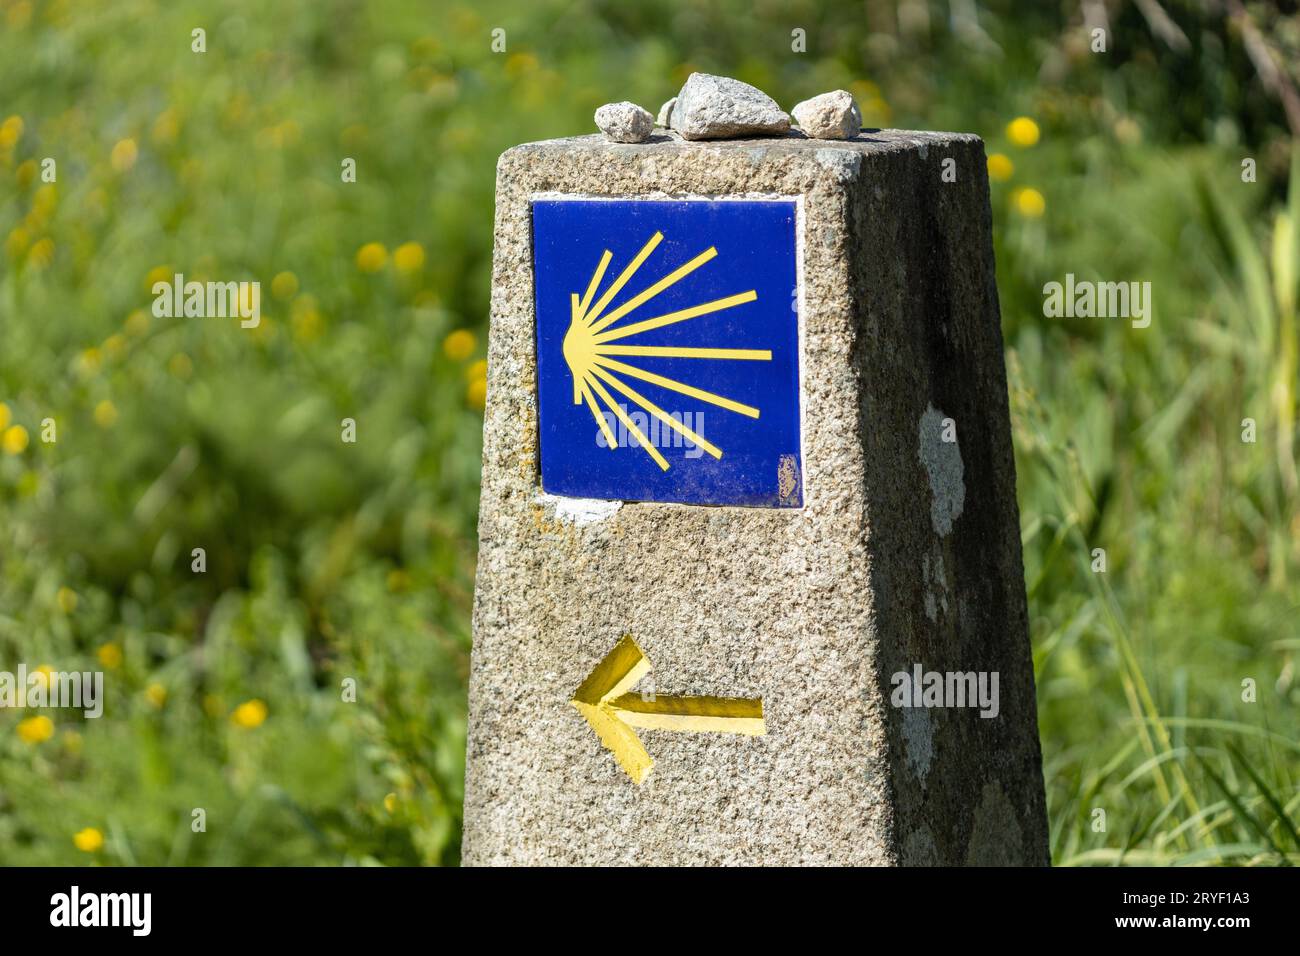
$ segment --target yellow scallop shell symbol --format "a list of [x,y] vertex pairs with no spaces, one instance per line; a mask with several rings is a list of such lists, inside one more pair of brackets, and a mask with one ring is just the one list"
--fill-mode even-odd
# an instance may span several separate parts
[[605,387],[612,388],[718,460],[724,452],[624,382],[620,376],[638,379],[757,420],[759,409],[645,370],[620,359],[639,357],[771,361],[772,351],[756,349],[654,346],[622,343],[639,334],[757,300],[754,289],[702,304],[620,326],[614,324],[718,255],[712,246],[605,314],[606,309],[664,238],[657,230],[623,271],[593,303],[613,255],[605,249],[584,294],[571,293],[571,322],[563,342],[563,354],[573,378],[574,405],[585,401],[612,450],[618,444],[596,400],[603,402],[662,470],[668,470],[669,464]]

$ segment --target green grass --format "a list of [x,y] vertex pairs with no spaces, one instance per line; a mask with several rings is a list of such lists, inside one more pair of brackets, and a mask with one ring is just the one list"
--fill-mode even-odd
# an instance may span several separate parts
[[[1295,462],[1299,174],[1289,172],[1291,145],[1221,23],[1201,24],[1225,46],[1180,61],[1122,14],[1113,59],[1090,58],[1049,8],[1028,16],[1008,3],[982,4],[982,26],[1000,54],[950,33],[943,4],[932,4],[928,29],[896,17],[893,5],[624,2],[428,5],[294,0],[282,4],[169,2],[0,2],[0,117],[21,116],[22,134],[0,150],[0,400],[30,443],[0,454],[0,668],[107,669],[110,716],[94,722],[57,712],[49,740],[24,740],[20,713],[0,712],[0,862],[12,864],[432,864],[457,862],[481,421],[474,390],[487,322],[495,156],[517,142],[589,131],[597,104],[629,98],[655,111],[693,67],[759,83],[784,104],[840,85],[855,91],[870,123],[977,131],[1014,169],[991,188],[1054,861],[1060,864],[1275,864],[1298,861],[1300,539]],[[152,271],[263,283],[263,326],[148,317]],[[1154,323],[1042,317],[1042,285],[1072,272],[1081,278],[1152,281]],[[1043,135],[1033,148],[1008,142],[1007,122],[1032,115]],[[357,250],[376,241],[389,253],[380,272],[360,271]],[[424,249],[421,267],[399,269],[392,252],[411,241]],[[241,727],[239,706],[264,701],[266,721]],[[72,841],[86,827],[102,832],[104,846],[87,853]],[[1046,200],[1041,218],[1022,214],[1026,186]],[[273,276],[293,272],[297,292],[272,296]],[[458,329],[474,333],[467,355],[444,346]],[[59,181],[43,188],[38,163],[55,156]],[[1257,157],[1260,182],[1241,182],[1241,157]],[[793,26],[808,30],[808,54],[790,53]],[[191,53],[190,30],[206,28],[208,53]],[[340,183],[342,157],[357,160],[357,183]],[[491,28],[507,29],[507,53],[491,52]],[[342,419],[356,419],[357,443],[339,441]],[[1256,419],[1257,442],[1242,443],[1242,418]],[[206,549],[207,572],[190,571],[194,547]],[[39,440],[44,418],[55,419],[57,443]],[[207,833],[191,832],[193,809],[206,810]],[[1096,547],[1106,548],[1107,573],[1090,570]],[[356,680],[356,703],[341,700],[345,679]]]

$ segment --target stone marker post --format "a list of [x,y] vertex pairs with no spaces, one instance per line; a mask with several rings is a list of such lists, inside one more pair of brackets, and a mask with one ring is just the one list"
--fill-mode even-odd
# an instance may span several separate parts
[[786,138],[689,143],[663,133],[645,144],[613,144],[596,135],[524,145],[504,153],[498,166],[489,369],[469,716],[464,846],[466,864],[1047,864],[1048,845],[983,143],[973,135],[869,130],[844,143]]

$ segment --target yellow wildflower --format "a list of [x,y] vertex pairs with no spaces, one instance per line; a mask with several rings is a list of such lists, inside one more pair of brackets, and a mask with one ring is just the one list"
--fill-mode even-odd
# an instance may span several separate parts
[[50,183],[45,183],[40,186],[33,195],[32,206],[32,212],[37,215],[40,220],[44,221],[52,214],[57,205],[58,199],[58,191],[55,185]]
[[469,383],[466,393],[466,398],[469,405],[473,408],[481,410],[485,407],[485,403],[487,390],[487,383],[485,379],[475,379]]
[[50,718],[42,715],[25,718],[17,726],[17,733],[24,742],[31,744],[41,743],[49,740],[54,734],[54,724]]
[[425,260],[425,254],[421,245],[417,242],[412,241],[399,246],[394,252],[394,264],[398,271],[405,274],[417,272],[423,267]]
[[103,399],[96,406],[93,412],[93,417],[97,425],[103,428],[110,428],[115,424],[118,418],[118,412],[112,401],[108,399]]
[[28,262],[35,268],[41,269],[49,265],[53,258],[55,249],[53,241],[49,238],[45,237],[36,242],[31,248],[28,254]]
[[1017,213],[1027,218],[1039,218],[1045,213],[1045,199],[1041,192],[1031,187],[1024,187],[1014,192],[1013,199]]
[[31,674],[38,677],[38,684],[44,688],[48,689],[51,677],[54,673],[53,666],[44,663],[35,669]]
[[82,351],[78,358],[78,371],[84,376],[88,376],[92,375],[99,370],[102,362],[102,355],[100,349],[92,346]]
[[112,149],[110,156],[110,160],[113,170],[119,173],[128,172],[136,163],[138,156],[138,149],[134,139],[127,138],[116,143]]
[[1040,130],[1038,124],[1032,119],[1026,116],[1021,116],[1011,121],[1006,128],[1007,136],[1014,145],[1023,148],[1033,147],[1040,139]]
[[169,144],[175,140],[179,131],[179,124],[175,109],[168,108],[158,115],[153,125],[152,136],[155,142],[161,144]]
[[453,361],[463,361],[469,358],[475,350],[477,344],[475,335],[472,331],[465,329],[458,329],[448,335],[443,344],[444,354]]
[[319,311],[313,306],[293,309],[291,319],[294,338],[301,343],[308,343],[316,341],[323,332],[323,320]]
[[381,243],[371,242],[361,246],[356,255],[356,264],[361,271],[367,273],[376,273],[383,268],[387,260],[387,250]]
[[20,116],[12,115],[5,119],[0,126],[0,149],[8,149],[15,145],[22,135],[24,128],[24,122]]
[[0,439],[0,445],[7,454],[17,455],[25,451],[29,443],[29,436],[27,430],[21,425],[13,425],[4,431],[3,435]]
[[1014,172],[1014,164],[1004,153],[992,153],[987,160],[988,177],[993,181],[1004,182],[1010,179]]
[[299,283],[295,274],[290,271],[282,271],[273,278],[271,285],[272,294],[276,299],[283,300],[289,299],[296,294],[299,288]]
[[155,267],[147,273],[144,284],[146,290],[152,295],[153,287],[157,282],[163,282],[172,283],[174,276],[174,270],[172,266],[168,264],[163,264]]
[[73,838],[75,846],[83,852],[91,853],[101,850],[105,842],[102,832],[95,828],[89,827],[76,833]]
[[251,699],[241,704],[231,713],[231,721],[241,728],[252,729],[259,727],[266,720],[268,713],[267,705],[261,699]]
[[136,309],[129,314],[124,324],[127,334],[134,337],[138,337],[143,335],[148,331],[150,324],[150,315],[145,309]]
[[18,259],[28,248],[30,241],[27,231],[21,227],[16,227],[9,233],[5,244],[7,254],[14,259]]
[[533,54],[528,52],[521,52],[509,55],[506,61],[504,69],[507,76],[514,78],[533,72],[538,68],[539,64],[538,58]]

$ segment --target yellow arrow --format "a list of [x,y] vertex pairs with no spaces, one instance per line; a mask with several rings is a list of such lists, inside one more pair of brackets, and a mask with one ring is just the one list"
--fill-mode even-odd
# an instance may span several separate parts
[[704,696],[657,696],[652,699],[628,692],[650,671],[650,663],[630,635],[625,635],[578,688],[571,701],[635,783],[641,784],[652,769],[653,761],[632,728],[694,732],[716,732],[758,735],[766,734],[761,700]]

